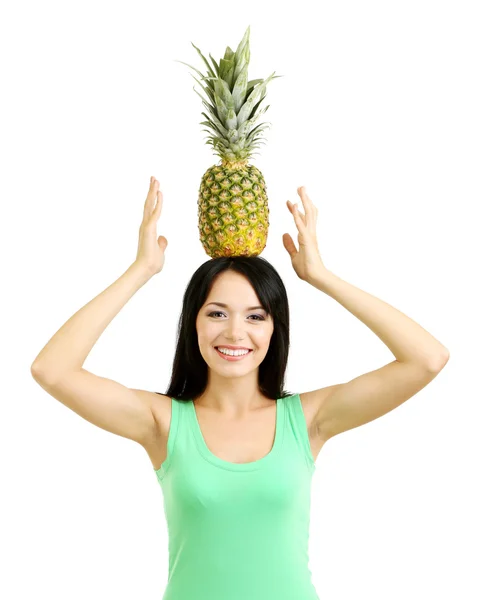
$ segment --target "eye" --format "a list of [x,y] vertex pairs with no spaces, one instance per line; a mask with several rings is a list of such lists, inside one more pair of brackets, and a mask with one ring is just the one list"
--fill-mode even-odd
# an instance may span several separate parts
[[[251,315],[250,316],[257,317],[256,321],[257,320],[258,320],[262,321],[266,319],[263,316],[257,314]],[[220,311],[214,311],[208,314],[209,318],[210,317],[217,314],[225,314]]]

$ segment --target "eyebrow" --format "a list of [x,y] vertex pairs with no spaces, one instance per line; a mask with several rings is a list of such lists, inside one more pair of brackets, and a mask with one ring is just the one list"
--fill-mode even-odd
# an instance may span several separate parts
[[[227,304],[222,303],[218,302],[212,302],[205,306],[214,305],[224,308],[229,308]],[[264,307],[260,306],[254,306],[246,308],[248,311],[258,309],[262,309],[263,311],[265,310]]]

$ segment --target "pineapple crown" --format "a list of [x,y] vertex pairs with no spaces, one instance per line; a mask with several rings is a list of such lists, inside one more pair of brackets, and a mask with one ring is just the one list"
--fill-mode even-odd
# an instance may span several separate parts
[[225,162],[233,163],[246,160],[253,155],[253,150],[259,146],[259,141],[265,139],[261,132],[270,126],[264,122],[251,129],[259,117],[266,112],[270,105],[257,112],[260,105],[266,95],[266,86],[269,81],[280,76],[270,75],[266,80],[260,79],[248,81],[248,67],[250,59],[249,40],[250,29],[249,25],[235,53],[228,46],[218,65],[209,53],[214,69],[210,65],[199,49],[191,42],[206,65],[209,73],[205,76],[189,64],[176,60],[195,70],[207,85],[205,86],[192,75],[208,96],[209,102],[194,88],[193,88],[200,97],[211,116],[201,113],[207,120],[199,123],[208,127],[214,131],[203,130],[210,134],[206,143],[213,146],[215,153]]

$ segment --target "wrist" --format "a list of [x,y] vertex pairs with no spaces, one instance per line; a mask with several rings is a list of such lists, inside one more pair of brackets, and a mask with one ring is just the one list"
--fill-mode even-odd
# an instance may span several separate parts
[[153,270],[150,269],[146,264],[136,261],[134,261],[130,266],[128,270],[137,273],[141,279],[148,281],[154,274]]
[[325,268],[322,268],[307,278],[307,282],[314,287],[324,292],[326,285],[332,277],[335,277],[335,274]]

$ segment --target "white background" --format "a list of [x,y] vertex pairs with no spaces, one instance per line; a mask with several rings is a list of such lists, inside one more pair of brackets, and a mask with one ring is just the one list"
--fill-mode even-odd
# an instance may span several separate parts
[[182,61],[207,72],[191,42],[219,61],[228,45],[235,51],[248,25],[251,29],[249,79],[283,76],[268,83],[264,121],[272,124],[254,162],[266,177],[270,209],[268,245],[261,255],[275,266],[287,287],[291,312],[291,349],[285,388],[296,393],[346,381],[394,360],[390,351],[371,331],[333,299],[297,278],[282,242],[282,233],[298,234],[285,202],[299,200],[296,189],[303,184],[319,210],[317,226],[320,250],[326,266],[338,276],[388,302],[418,322],[450,350],[450,362],[432,383],[397,409],[375,421],[331,439],[320,454],[313,480],[310,549],[312,579],[322,600],[483,599],[483,454],[483,271],[484,137],[484,20],[479,1],[304,2],[276,6],[260,2],[85,2],[19,2],[1,9],[0,48],[2,52],[1,135],[2,378],[1,463],[3,486],[1,514],[2,571],[0,597],[12,600],[47,597],[51,600],[161,599],[168,572],[167,537],[161,491],[148,456],[140,445],[93,426],[47,394],[31,377],[30,366],[39,351],[68,318],[117,279],[135,259],[143,207],[151,174],[160,180],[165,201],[157,232],[169,238],[165,267],[136,294],[110,324],[85,361],[84,368],[129,386],[165,393],[170,377],[183,292],[193,272],[208,259],[197,236],[197,196],[201,175],[219,160],[204,142],[201,90]]

